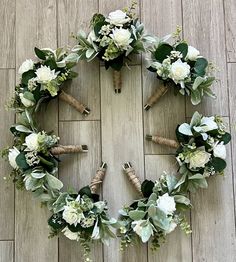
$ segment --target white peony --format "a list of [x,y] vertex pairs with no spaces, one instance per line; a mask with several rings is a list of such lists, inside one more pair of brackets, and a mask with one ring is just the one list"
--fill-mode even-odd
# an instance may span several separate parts
[[177,224],[175,222],[171,221],[170,225],[168,230],[165,231],[166,234],[168,234],[175,230],[175,229],[177,226]]
[[109,14],[107,19],[105,20],[111,24],[115,25],[116,26],[124,26],[122,25],[130,21],[130,19],[131,18],[127,17],[126,13],[120,10],[115,10],[117,11],[114,11],[110,13]]
[[192,61],[196,61],[196,60],[199,56],[200,52],[195,48],[191,46],[188,46],[188,52],[186,58],[187,59]]
[[192,153],[189,159],[190,167],[190,169],[194,168],[194,169],[196,168],[205,167],[205,164],[209,162],[211,155],[210,153],[206,152],[207,151],[200,149],[198,149]]
[[216,144],[213,148],[213,153],[215,157],[218,157],[222,159],[226,159],[226,148],[224,144],[223,143],[222,141],[220,144]]
[[21,75],[26,72],[33,69],[34,67],[34,62],[30,59],[26,59],[28,60],[25,60],[19,68],[18,73]]
[[170,194],[166,193],[164,195],[160,196],[159,197],[157,200],[157,207],[167,215],[172,214],[173,214],[173,213],[176,209],[176,204],[174,198],[174,197],[168,195]]
[[71,229],[70,231],[68,227],[65,227],[62,231],[64,234],[68,239],[73,240],[79,241],[79,234],[76,232],[72,232]]
[[18,169],[19,168],[16,162],[16,158],[20,153],[20,151],[15,147],[11,148],[13,149],[9,149],[8,158],[10,164],[14,169]]
[[110,35],[111,37],[114,41],[114,42],[117,46],[117,47],[126,49],[132,41],[131,36],[131,32],[130,34],[129,30],[120,28],[121,29],[117,28],[115,29],[114,29],[112,34]]
[[49,82],[57,77],[57,73],[56,75],[55,70],[51,70],[50,67],[44,66],[42,66],[36,70],[36,72],[37,78],[36,78],[39,83],[46,84],[48,82]]
[[29,135],[25,138],[25,144],[30,151],[34,151],[38,150],[39,146],[38,139],[38,135],[39,134],[33,133]]
[[34,105],[35,103],[32,101],[24,97],[25,96],[21,93],[20,92],[19,96],[22,103],[25,107],[30,107]]
[[65,206],[63,213],[63,218],[67,223],[71,225],[74,224],[76,226],[79,222],[80,224],[81,219],[85,217],[84,216],[82,212],[78,212],[77,210],[70,206]]
[[182,62],[180,59],[175,62],[171,64],[170,71],[170,78],[175,82],[183,81],[183,80],[189,76],[190,72],[190,67],[186,62]]

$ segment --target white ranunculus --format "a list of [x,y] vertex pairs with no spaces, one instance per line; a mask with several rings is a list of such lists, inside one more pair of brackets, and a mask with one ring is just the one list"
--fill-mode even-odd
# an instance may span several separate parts
[[215,157],[218,157],[222,159],[226,159],[226,148],[224,144],[223,143],[222,141],[220,144],[216,144],[213,148],[213,153]]
[[14,169],[18,169],[19,168],[16,162],[16,158],[20,153],[20,151],[15,147],[11,148],[13,149],[9,149],[8,158],[10,164]]
[[19,96],[22,103],[25,107],[30,107],[34,105],[35,103],[32,101],[24,97],[25,96],[21,93],[20,92]]
[[168,229],[168,230],[165,231],[166,234],[168,234],[175,230],[175,229],[177,225],[175,222],[171,221],[170,226]]
[[170,78],[173,79],[174,82],[177,82],[182,81],[189,76],[190,72],[190,67],[186,62],[182,62],[180,59],[175,62],[171,64],[170,71]]
[[74,224],[76,226],[79,222],[80,224],[81,219],[85,217],[84,216],[82,212],[78,212],[77,210],[70,206],[65,206],[63,213],[63,218],[67,223],[71,225]]
[[68,239],[73,240],[79,241],[79,234],[76,232],[72,232],[71,229],[70,231],[68,227],[65,227],[62,231],[64,234]]
[[124,26],[122,25],[130,21],[130,19],[125,12],[124,12],[120,10],[115,10],[117,11],[114,11],[110,13],[109,14],[107,19],[105,20],[111,24],[112,24],[116,26]]
[[46,66],[42,66],[36,70],[37,80],[37,82],[44,84],[47,84],[45,83],[49,82],[57,77],[57,73],[56,75],[55,70],[51,70],[50,67]]
[[196,168],[205,167],[206,163],[208,163],[210,159],[211,156],[212,155],[204,150],[198,149],[192,153],[189,159],[190,169],[194,168],[194,169]]
[[25,60],[19,68],[18,73],[21,75],[26,72],[33,69],[34,67],[34,62],[30,59],[26,59],[28,60]]
[[188,46],[188,52],[186,58],[187,59],[193,61],[197,61],[195,60],[199,57],[200,53],[197,49],[191,46]]
[[30,151],[34,151],[38,150],[39,146],[38,139],[38,135],[39,134],[33,133],[29,135],[25,138],[25,144]]
[[115,28],[117,29],[114,29],[112,34],[110,35],[111,37],[114,41],[117,46],[117,47],[121,48],[125,48],[124,49],[129,46],[129,45],[132,41],[131,36],[131,34],[129,30],[120,28]]
[[176,209],[176,204],[174,198],[174,197],[168,195],[170,194],[166,193],[164,195],[160,196],[159,197],[157,200],[157,207],[167,215],[172,214],[173,214],[173,213]]

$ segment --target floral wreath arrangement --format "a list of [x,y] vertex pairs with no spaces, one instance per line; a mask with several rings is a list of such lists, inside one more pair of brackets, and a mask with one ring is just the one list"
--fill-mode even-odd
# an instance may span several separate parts
[[[147,135],[147,139],[156,143],[176,148],[176,158],[179,165],[178,174],[164,174],[155,182],[147,180],[141,183],[134,170],[129,162],[124,164],[124,171],[139,194],[141,198],[120,210],[118,220],[109,217],[107,202],[99,200],[98,187],[104,179],[107,164],[102,163],[91,182],[88,186],[82,188],[78,191],[74,190],[64,191],[63,184],[57,177],[59,160],[56,156],[63,154],[87,152],[89,148],[85,145],[60,145],[58,137],[39,128],[36,124],[36,113],[43,102],[48,102],[56,97],[66,102],[85,115],[89,114],[90,110],[63,90],[64,83],[77,76],[72,70],[73,66],[81,59],[91,60],[96,56],[104,62],[106,68],[114,68],[114,88],[118,94],[121,90],[121,77],[120,72],[125,59],[129,59],[129,55],[133,53],[139,53],[147,50],[146,46],[154,43],[156,38],[145,34],[143,25],[139,23],[132,13],[134,6],[129,9],[112,12],[106,17],[100,14],[95,14],[91,22],[92,30],[87,37],[83,32],[77,36],[78,44],[70,51],[60,48],[56,50],[35,48],[35,53],[39,61],[26,60],[19,68],[20,82],[15,88],[15,95],[10,105],[17,113],[17,122],[10,129],[14,137],[14,142],[13,146],[2,151],[2,155],[7,157],[9,162],[13,169],[10,175],[17,188],[31,191],[34,196],[53,213],[48,220],[48,224],[51,230],[50,237],[63,233],[69,239],[79,241],[84,250],[84,261],[89,261],[90,244],[97,240],[107,245],[109,239],[115,237],[112,228],[117,228],[117,236],[121,238],[121,249],[140,241],[146,244],[150,239],[154,250],[158,248],[167,235],[179,225],[187,234],[191,232],[190,227],[183,212],[192,208],[188,196],[189,192],[195,192],[197,188],[207,188],[207,177],[217,174],[222,174],[226,166],[226,150],[225,146],[231,139],[230,134],[226,132],[226,126],[220,116],[205,117],[195,112],[190,123],[183,123],[176,128],[176,141],[156,135]],[[174,84],[183,95],[191,95],[192,104],[199,104],[203,95],[214,96],[209,87],[215,79],[208,74],[209,67],[207,60],[199,56],[199,52],[178,38],[173,46],[162,41],[153,52],[154,60],[149,69],[156,72],[158,76],[164,83],[164,91],[158,91],[147,104],[146,109],[150,108],[157,99],[166,92],[168,84]]]
[[179,225],[187,234],[191,233],[190,226],[187,222],[184,213],[192,207],[188,196],[190,192],[194,192],[199,188],[207,188],[207,178],[213,175],[222,174],[226,166],[226,149],[225,145],[231,140],[231,135],[226,130],[226,126],[221,117],[217,116],[205,117],[195,112],[191,120],[190,124],[184,123],[177,127],[176,131],[177,141],[161,137],[156,135],[154,136],[148,135],[147,139],[159,144],[176,148],[176,159],[179,165],[178,175],[168,174],[164,173],[156,182],[145,180],[142,185],[130,163],[124,164],[124,170],[133,185],[143,198],[134,201],[130,206],[126,206],[119,212],[120,216],[118,220],[118,234],[121,238],[121,248],[122,250],[128,246],[136,243],[141,240],[144,244],[151,239],[153,250],[156,250],[165,239],[165,236],[170,233]]
[[151,51],[151,63],[147,70],[155,73],[157,77],[162,83],[154,93],[149,98],[144,107],[145,110],[149,110],[172,86],[176,92],[175,93],[179,92],[181,95],[190,96],[192,105],[196,105],[199,104],[204,96],[208,96],[213,98],[217,98],[210,88],[215,80],[215,77],[211,75],[214,70],[214,66],[208,62],[206,58],[202,57],[197,49],[187,44],[185,41],[181,40],[180,35],[181,30],[177,27],[177,31],[173,36],[175,41],[173,45],[169,44],[166,40],[161,40],[156,48]]
[[144,25],[140,23],[133,12],[135,8],[136,3],[133,3],[131,8],[112,12],[106,17],[102,14],[94,14],[94,15],[91,21],[91,32],[87,35],[83,32],[81,32],[75,37],[79,43],[72,49],[77,55],[72,55],[74,61],[78,61],[80,59],[85,59],[90,61],[97,57],[103,62],[107,70],[110,66],[113,70],[113,80],[115,92],[120,93],[122,88],[121,71],[125,61],[130,60],[130,55],[143,53],[156,41],[154,37],[144,33]]

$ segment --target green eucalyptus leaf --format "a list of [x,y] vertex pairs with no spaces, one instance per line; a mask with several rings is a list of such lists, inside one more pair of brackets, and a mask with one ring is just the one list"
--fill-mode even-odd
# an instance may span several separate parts
[[178,44],[176,47],[176,51],[178,51],[182,53],[183,57],[183,60],[185,58],[188,52],[188,45],[187,44],[183,42],[183,43]]
[[224,143],[225,145],[229,143],[231,140],[231,134],[226,132],[222,137],[221,139]]
[[21,152],[16,158],[16,162],[19,167],[24,170],[28,169],[29,167],[29,166],[26,161],[25,154]]
[[48,220],[48,225],[52,227],[52,228],[56,230],[60,230],[64,228],[66,226],[66,222],[63,219],[61,215],[57,214],[53,214]]
[[46,55],[45,52],[36,47],[34,49],[36,55],[39,59],[44,60],[46,59]]
[[82,195],[87,195],[88,197],[92,197],[92,195],[91,190],[89,186],[88,186],[81,188],[78,193],[79,195],[84,196]]
[[211,165],[213,166],[215,171],[217,172],[221,172],[226,168],[226,164],[225,160],[222,159],[217,157],[214,157],[210,162]]
[[154,182],[150,180],[146,180],[142,183],[141,188],[141,190],[143,194],[144,197],[148,197],[154,192],[152,191],[154,186]]
[[194,70],[198,76],[204,76],[206,72],[206,69],[208,65],[208,61],[204,58],[198,58],[196,61],[196,62],[194,66]]
[[34,70],[30,70],[28,71],[23,73],[22,76],[21,80],[22,84],[27,85],[28,85],[28,84],[29,79],[31,79],[35,77],[36,77],[35,71]]
[[35,102],[35,100],[34,96],[31,92],[27,91],[25,93],[24,91],[23,97],[33,102]]
[[161,43],[163,44],[159,45],[154,54],[155,59],[159,62],[162,63],[164,59],[166,59],[170,54],[172,50],[173,52],[173,47],[170,45],[166,43]]

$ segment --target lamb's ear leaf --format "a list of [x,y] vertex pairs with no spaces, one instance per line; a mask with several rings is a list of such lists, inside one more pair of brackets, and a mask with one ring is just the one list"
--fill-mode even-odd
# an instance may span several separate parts
[[144,197],[149,197],[153,192],[154,182],[153,182],[150,180],[146,180],[142,183],[141,187],[141,190],[143,194]]
[[44,52],[38,48],[36,47],[35,46],[34,50],[37,57],[42,60],[46,60],[46,56],[45,52]]

